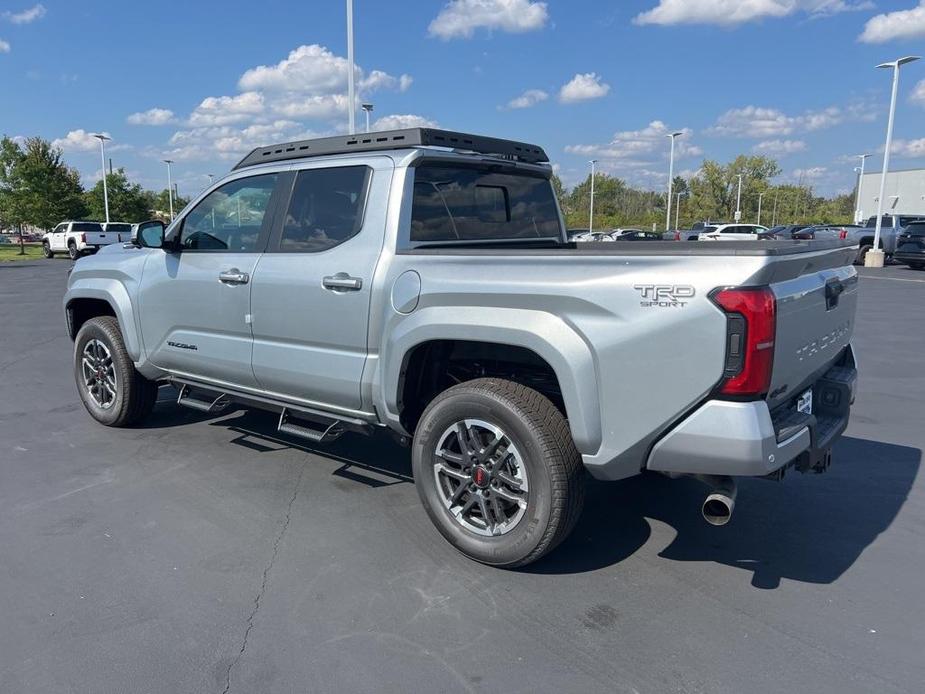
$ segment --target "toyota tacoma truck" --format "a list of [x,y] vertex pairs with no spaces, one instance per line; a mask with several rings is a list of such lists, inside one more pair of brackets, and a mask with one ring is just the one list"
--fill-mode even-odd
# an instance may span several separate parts
[[45,234],[42,241],[43,247],[43,255],[47,258],[52,258],[58,252],[66,252],[70,258],[74,260],[87,253],[93,253],[105,246],[129,240],[131,235],[131,224],[115,222],[68,221],[59,224],[51,231]]
[[621,480],[647,471],[706,482],[702,513],[715,525],[730,519],[738,477],[781,478],[787,470],[823,472],[830,464],[833,443],[845,429],[855,393],[856,369],[851,345],[858,287],[853,247],[840,241],[570,243],[550,180],[552,171],[543,148],[531,144],[425,128],[300,141],[256,149],[188,205],[167,228],[155,221],[140,225],[135,243],[110,246],[74,264],[64,301],[78,391],[89,414],[104,426],[137,425],[153,410],[159,383],[176,387],[177,404],[215,415],[231,405],[273,410],[281,433],[321,444],[348,433],[388,428],[410,443],[412,473],[423,506],[439,532],[465,555],[490,565],[516,568],[542,557],[567,536],[581,513],[585,473],[601,480]]

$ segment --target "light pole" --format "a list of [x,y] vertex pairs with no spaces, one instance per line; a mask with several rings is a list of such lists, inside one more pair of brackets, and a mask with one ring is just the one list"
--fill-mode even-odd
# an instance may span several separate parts
[[758,199],[757,224],[760,225],[761,219],[762,199],[765,194],[764,192],[759,193]]
[[877,214],[873,248],[865,255],[865,267],[882,267],[884,260],[883,253],[880,249],[880,238],[882,222],[882,215],[883,201],[890,157],[896,103],[898,90],[899,70],[902,65],[919,59],[919,56],[907,56],[894,61],[880,64],[876,68],[893,68],[892,90],[883,163],[881,175],[880,190],[878,199]]
[[355,102],[354,47],[353,24],[353,0],[346,0],[347,29],[348,95],[348,128],[350,136],[354,134],[356,130],[355,123]]
[[775,191],[773,211],[772,214],[772,227],[776,226],[779,191]]
[[370,114],[373,110],[373,104],[369,103],[363,103],[361,106],[363,111],[365,112],[366,122],[366,132],[369,133],[370,131]]
[[855,223],[861,223],[862,211],[860,207],[861,184],[863,180],[866,159],[872,155],[870,154],[863,154],[861,155],[857,155],[860,160],[860,169],[854,169],[859,171],[856,198],[855,219]]
[[594,201],[595,165],[597,161],[595,158],[589,161],[591,168],[591,179],[590,202],[589,227],[589,236],[593,231],[593,221]]
[[162,160],[167,166],[168,187],[169,209],[170,219],[172,223],[174,217],[173,200],[173,192],[171,174],[171,170],[170,166],[173,160],[166,159]]
[[675,226],[676,229],[680,229],[679,215],[680,203],[680,199],[682,195],[687,195],[688,193],[682,191],[676,194],[676,203]]
[[92,134],[93,137],[99,139],[101,148],[101,156],[103,189],[104,197],[105,219],[106,223],[108,224],[110,220],[109,216],[108,197],[108,192],[106,176],[106,164],[104,146],[104,142],[112,138],[102,133]]
[[683,134],[682,132],[673,132],[665,136],[670,138],[669,176],[668,177],[666,215],[666,226],[665,231],[670,231],[670,200],[672,195],[673,175],[673,168],[674,152],[675,138]]
[[734,218],[735,223],[741,221],[741,207],[740,209],[742,181],[743,174],[738,174],[738,182],[737,203]]

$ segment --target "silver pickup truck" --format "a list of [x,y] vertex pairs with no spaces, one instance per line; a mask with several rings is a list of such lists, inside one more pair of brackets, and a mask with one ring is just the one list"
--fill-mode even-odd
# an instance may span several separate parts
[[107,247],[75,264],[64,301],[78,391],[91,417],[110,427],[136,424],[152,411],[159,383],[176,386],[179,405],[215,414],[234,404],[277,412],[279,432],[317,442],[386,426],[412,446],[412,470],[423,506],[444,538],[469,557],[494,566],[517,567],[542,557],[568,535],[581,511],[585,471],[601,480],[618,480],[649,471],[705,481],[704,518],[717,525],[730,519],[738,476],[780,479],[787,470],[822,472],[830,465],[832,444],[845,429],[855,393],[856,369],[851,345],[858,287],[852,261],[858,249],[837,241],[569,243],[554,193],[546,153],[535,145],[431,129],[413,129],[288,143],[254,150],[227,175],[193,200],[166,229],[159,221],[141,224],[135,243]]

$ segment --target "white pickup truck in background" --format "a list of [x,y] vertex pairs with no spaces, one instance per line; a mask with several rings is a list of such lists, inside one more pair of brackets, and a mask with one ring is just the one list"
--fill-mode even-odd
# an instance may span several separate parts
[[43,253],[46,258],[52,258],[55,253],[66,252],[70,258],[75,260],[86,253],[95,252],[103,246],[131,240],[131,224],[121,222],[67,221],[59,224],[43,237]]

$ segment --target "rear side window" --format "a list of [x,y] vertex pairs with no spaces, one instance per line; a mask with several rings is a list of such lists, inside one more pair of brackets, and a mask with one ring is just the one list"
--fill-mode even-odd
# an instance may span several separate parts
[[548,238],[559,239],[561,232],[558,211],[550,182],[545,177],[519,173],[486,170],[482,168],[425,163],[416,168],[411,218],[411,242],[441,242]]
[[370,167],[362,166],[339,167],[303,170],[298,173],[284,223],[279,248],[283,252],[318,252],[334,247],[356,235],[362,227],[366,197],[371,171]]
[[72,229],[73,232],[102,232],[102,225],[98,223],[79,222],[73,224]]

